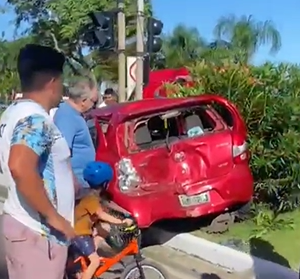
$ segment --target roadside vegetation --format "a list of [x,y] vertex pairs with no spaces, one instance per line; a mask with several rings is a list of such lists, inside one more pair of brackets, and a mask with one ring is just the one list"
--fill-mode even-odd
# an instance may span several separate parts
[[[276,223],[268,222],[265,218],[255,217],[241,223],[237,223],[231,227],[229,231],[223,234],[208,234],[200,230],[202,229],[192,232],[194,235],[240,251],[248,253],[254,256],[278,263],[279,264],[293,269],[299,272],[299,254],[300,244],[299,240],[300,222],[300,210],[287,213],[283,213],[279,215]],[[284,223],[283,227],[280,223]],[[267,222],[270,225],[266,225]]]
[[[222,95],[235,104],[239,109],[247,125],[248,131],[248,141],[251,154],[251,166],[255,181],[255,193],[248,221],[235,224],[223,235],[207,234],[200,230],[193,233],[197,235],[278,263],[298,269],[299,257],[296,247],[300,246],[298,235],[300,228],[300,213],[299,209],[300,195],[300,179],[299,164],[300,146],[299,139],[300,133],[299,118],[300,108],[298,99],[300,94],[300,66],[294,64],[266,62],[260,65],[252,65],[253,56],[262,44],[267,44],[273,53],[279,50],[281,45],[280,35],[271,22],[257,22],[251,17],[243,17],[238,19],[232,16],[220,19],[215,28],[216,41],[209,44],[209,49],[195,29],[185,29],[185,37],[183,31],[185,27],[179,26],[173,33],[165,47],[170,48],[168,53],[172,53],[171,45],[175,44],[176,48],[173,52],[174,60],[169,57],[169,65],[176,66],[176,61],[186,61],[178,66],[188,65],[196,86],[192,88],[176,88],[177,96],[188,96],[209,93]],[[198,52],[198,60],[192,57]]]
[[251,153],[251,167],[255,181],[255,193],[248,221],[237,223],[230,227],[229,231],[221,235],[204,233],[201,229],[194,234],[281,264],[297,269],[299,264],[299,253],[296,247],[300,246],[298,235],[300,228],[300,213],[299,209],[300,197],[300,177],[299,166],[300,146],[299,139],[300,133],[299,118],[300,108],[298,99],[300,95],[300,70],[299,65],[266,63],[262,65],[255,66],[245,62],[228,59],[210,62],[203,59],[189,67],[196,85],[192,88],[176,88],[177,96],[188,96],[209,93],[222,95],[234,103],[239,109],[247,125],[248,131],[248,142]]
[[[251,166],[255,181],[255,194],[253,198],[252,210],[249,221],[233,225],[228,232],[223,235],[208,235],[201,232],[197,235],[232,246],[236,246],[236,249],[245,250],[254,254],[294,268],[298,268],[299,260],[299,254],[295,248],[299,244],[298,233],[300,229],[300,213],[298,209],[300,200],[300,182],[299,161],[300,151],[299,134],[300,130],[299,121],[300,69],[298,65],[286,64],[281,63],[277,64],[267,63],[257,66],[234,59],[227,59],[211,62],[204,59],[189,67],[196,83],[194,88],[179,88],[177,95],[182,96],[196,95],[206,93],[220,94],[236,104],[242,114],[248,129],[248,141],[251,154]],[[269,253],[263,244],[268,243]],[[254,246],[259,248],[253,250]]]
[[[195,81],[195,87],[187,89],[179,88],[177,96],[187,96],[205,93],[220,94],[236,104],[243,116],[248,128],[249,136],[248,140],[251,153],[251,165],[255,180],[255,195],[253,199],[251,220],[235,224],[229,232],[222,235],[206,235],[200,231],[195,233],[218,242],[233,239],[240,240],[247,245],[255,240],[266,241],[294,267],[297,265],[298,235],[300,228],[300,213],[297,209],[300,201],[300,173],[299,168],[300,146],[300,124],[299,120],[300,108],[298,98],[300,94],[300,66],[291,64],[274,64],[267,62],[261,65],[253,65],[253,56],[262,45],[269,46],[270,52],[275,54],[282,47],[280,34],[271,21],[259,22],[252,17],[246,16],[238,18],[234,16],[227,16],[219,20],[214,31],[214,40],[209,42],[203,38],[197,29],[179,25],[169,34],[165,34],[162,55],[152,57],[152,68],[172,68],[185,66],[189,68]],[[109,53],[101,54],[86,44],[83,36],[90,11],[111,9],[115,6],[115,1],[88,0],[84,1],[68,0],[62,1],[54,0],[50,1],[22,0],[8,0],[2,11],[7,12],[12,9],[15,13],[16,36],[14,40],[7,41],[3,33],[0,42],[0,87],[1,99],[5,99],[7,95],[20,90],[16,70],[16,58],[19,48],[29,42],[33,42],[50,45],[64,52],[68,58],[65,74],[66,79],[74,74],[88,73],[98,80],[117,80],[117,65],[116,54]],[[134,2],[127,0],[125,9],[127,16],[133,16],[136,10]],[[135,33],[134,26],[130,26],[126,28],[128,37]],[[150,1],[146,8],[146,16],[152,12]],[[24,23],[27,28],[20,33],[18,28]],[[90,48],[90,55],[84,55],[83,49]],[[128,54],[132,53],[129,47]]]

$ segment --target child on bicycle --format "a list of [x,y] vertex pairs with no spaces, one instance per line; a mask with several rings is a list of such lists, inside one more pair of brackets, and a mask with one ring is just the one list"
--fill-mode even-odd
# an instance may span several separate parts
[[125,224],[129,226],[132,225],[132,220],[128,219],[120,220],[105,212],[101,206],[100,201],[100,192],[106,190],[109,182],[113,179],[113,170],[108,164],[101,162],[91,162],[86,167],[83,174],[84,178],[89,184],[91,189],[89,193],[80,200],[75,207],[75,230],[76,236],[73,241],[74,247],[85,256],[89,258],[90,263],[86,271],[81,274],[76,276],[82,279],[91,279],[96,271],[100,263],[100,258],[97,253],[97,250],[101,242],[105,240],[109,233],[109,230],[101,229],[101,235],[93,229],[96,222],[102,221],[111,224]]

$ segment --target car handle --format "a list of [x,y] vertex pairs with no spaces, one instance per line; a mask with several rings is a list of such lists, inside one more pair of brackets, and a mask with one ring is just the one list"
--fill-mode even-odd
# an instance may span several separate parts
[[139,164],[140,167],[143,167],[148,165],[148,163],[147,162]]

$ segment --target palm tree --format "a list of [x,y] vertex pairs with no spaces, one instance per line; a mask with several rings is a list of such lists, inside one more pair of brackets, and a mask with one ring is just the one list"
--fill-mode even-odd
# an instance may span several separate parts
[[196,58],[200,57],[201,52],[206,48],[206,43],[201,37],[197,29],[198,28],[190,28],[180,24],[174,28],[171,34],[167,35],[163,38],[163,42],[162,52],[165,58],[165,63],[167,68],[174,68],[184,66],[186,66],[195,61]]
[[270,53],[276,53],[280,50],[281,46],[281,37],[279,32],[271,21],[257,21],[251,16],[243,16],[239,18],[232,16],[220,18],[215,28],[214,32],[217,40],[224,40],[230,43],[232,47],[236,51],[242,53],[244,61],[249,61],[261,45],[270,45]]

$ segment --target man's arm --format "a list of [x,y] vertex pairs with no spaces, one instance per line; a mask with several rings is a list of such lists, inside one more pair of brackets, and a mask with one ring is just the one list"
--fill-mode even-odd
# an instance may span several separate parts
[[44,183],[39,173],[39,163],[40,157],[46,150],[46,149],[51,147],[52,138],[51,137],[51,128],[46,122],[44,117],[40,115],[32,115],[20,120],[15,127],[11,141],[11,145],[8,165],[11,172],[12,176],[15,181],[17,189],[25,199],[29,205],[47,219],[56,218],[58,214],[48,197],[44,187]]

